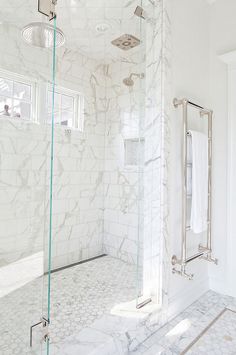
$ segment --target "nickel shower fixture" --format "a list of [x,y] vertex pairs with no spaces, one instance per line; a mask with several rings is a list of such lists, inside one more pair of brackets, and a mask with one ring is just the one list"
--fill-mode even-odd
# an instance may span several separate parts
[[125,51],[129,50],[141,44],[140,39],[139,39],[132,35],[128,34],[125,34],[116,39],[111,42],[113,45]]
[[136,77],[140,79],[144,79],[145,76],[144,73],[139,74],[133,73],[131,73],[130,76],[124,79],[123,82],[126,86],[130,87],[134,86],[134,79],[133,81],[132,77]]

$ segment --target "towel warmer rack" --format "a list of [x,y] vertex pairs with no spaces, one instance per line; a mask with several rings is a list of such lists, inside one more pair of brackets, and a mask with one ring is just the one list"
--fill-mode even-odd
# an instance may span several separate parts
[[[212,184],[212,121],[213,111],[202,107],[186,99],[179,100],[175,98],[173,102],[175,109],[182,105],[183,111],[183,153],[182,176],[185,178],[182,186],[182,233],[181,256],[179,259],[175,254],[172,258],[173,273],[185,277],[190,280],[192,280],[194,275],[186,272],[186,268],[189,263],[197,259],[201,259],[218,264],[218,260],[212,257],[212,241],[211,224],[212,204],[211,200]],[[187,192],[187,169],[188,165],[187,156],[187,146],[188,124],[187,117],[188,119],[188,105],[198,110],[202,118],[206,117],[208,120],[208,211],[207,216],[208,220],[207,237],[206,245],[204,246],[200,244],[198,248],[198,252],[194,255],[187,257],[187,232],[192,229],[186,225],[187,219],[187,201],[188,197]]]

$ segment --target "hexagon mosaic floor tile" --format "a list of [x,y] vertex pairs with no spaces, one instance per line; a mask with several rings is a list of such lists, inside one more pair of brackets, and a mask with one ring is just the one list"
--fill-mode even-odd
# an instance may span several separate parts
[[[70,335],[79,331],[88,326],[108,312],[117,304],[133,300],[136,294],[136,269],[135,265],[130,265],[120,260],[107,256],[59,271],[52,274],[51,287],[51,313],[50,338],[52,343],[58,343]],[[0,355],[33,355],[46,354],[45,350],[45,344],[42,344],[43,350],[35,345],[39,343],[39,337],[41,334],[39,327],[35,327],[33,331],[33,351],[29,346],[29,342],[30,326],[39,321],[42,313],[42,296],[44,299],[43,304],[46,314],[47,294],[47,276],[44,281],[44,288],[42,277],[31,282],[0,299],[1,320],[0,325]]]
[[[63,342],[68,342],[72,335],[76,345],[70,342],[70,347],[79,346],[77,339],[79,335],[84,328],[90,329],[93,324],[107,316],[115,305],[135,299],[136,293],[136,267],[111,257],[108,256],[53,273],[51,283],[51,316],[50,335],[52,346],[57,350]],[[136,355],[236,355],[236,298],[220,295],[214,292],[209,291],[170,322],[143,342],[136,350],[129,352],[127,349],[123,352],[117,350],[109,353],[109,355],[127,354]],[[45,343],[40,344],[41,329],[36,327],[33,332],[33,350],[29,346],[29,334],[30,326],[39,321],[42,314],[42,304],[46,315],[47,293],[47,276],[45,279],[39,278],[12,292],[4,297],[0,298],[1,321],[0,326],[0,355],[37,355],[46,354]],[[86,353],[80,353],[75,355],[86,355],[90,353],[86,347]]]

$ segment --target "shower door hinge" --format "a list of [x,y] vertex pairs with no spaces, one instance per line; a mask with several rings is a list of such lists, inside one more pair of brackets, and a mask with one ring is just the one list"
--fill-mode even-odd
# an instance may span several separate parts
[[43,329],[43,332],[42,341],[47,342],[49,339],[49,327],[50,321],[43,317],[41,321],[35,324],[30,327],[30,347],[34,346],[33,345],[33,329],[39,325],[42,325]]
[[48,17],[49,17],[49,21],[56,17],[56,10],[57,0],[38,0],[38,11],[42,14]]

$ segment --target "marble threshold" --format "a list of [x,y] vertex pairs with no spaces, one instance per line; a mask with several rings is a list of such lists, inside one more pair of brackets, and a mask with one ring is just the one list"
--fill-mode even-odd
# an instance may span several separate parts
[[[172,320],[163,326],[160,325],[160,310],[153,304],[148,305],[140,311],[135,310],[132,304],[126,307],[126,312],[123,307],[114,308],[112,314],[106,314],[90,326],[84,329],[80,332],[69,337],[62,343],[53,348],[53,354],[62,355],[150,355],[175,355],[192,354],[196,355],[203,354],[205,350],[195,352],[190,348],[186,353],[185,350],[192,344],[209,326],[226,309],[236,311],[236,299],[231,297],[218,294],[212,291],[209,291],[200,298],[185,310]],[[227,346],[225,351],[220,353],[230,355],[235,353],[227,352]],[[230,337],[222,333],[227,341]],[[209,354],[219,354],[210,350]],[[156,319],[155,323],[153,317]]]

